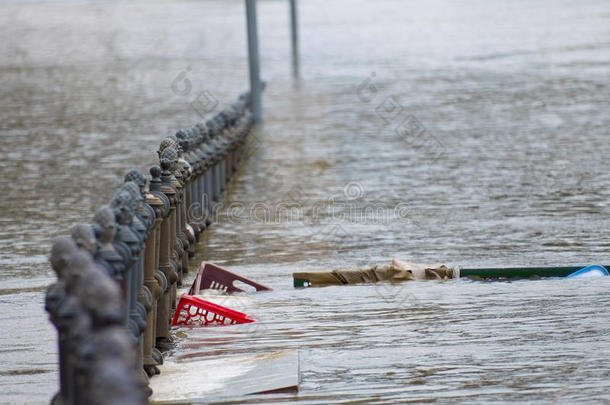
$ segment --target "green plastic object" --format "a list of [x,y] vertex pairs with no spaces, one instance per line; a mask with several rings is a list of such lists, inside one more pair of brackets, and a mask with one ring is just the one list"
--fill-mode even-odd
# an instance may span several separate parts
[[[460,269],[460,277],[483,278],[525,278],[548,277],[565,277],[587,266],[568,266],[566,267],[518,267],[496,268]],[[609,266],[603,266],[607,268]]]
[[[582,269],[587,266],[558,266],[554,267],[515,267],[493,268],[464,268],[460,269],[460,278],[487,279],[521,279],[538,278],[561,277],[565,277],[573,273]],[[308,280],[300,279],[294,276],[293,284],[295,288],[302,288],[310,286]],[[610,265],[603,266],[610,269]]]

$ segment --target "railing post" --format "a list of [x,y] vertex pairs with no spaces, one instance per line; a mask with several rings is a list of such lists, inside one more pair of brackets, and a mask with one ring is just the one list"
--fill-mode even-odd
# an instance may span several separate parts
[[189,129],[184,129],[177,132],[176,136],[179,140],[183,153],[182,159],[184,163],[183,165],[188,173],[187,179],[185,184],[186,194],[184,205],[188,236],[193,238],[188,253],[190,258],[194,256],[195,243],[199,240],[201,232],[205,229],[205,222],[202,221],[200,212],[201,206],[199,200],[199,192],[200,178],[202,173],[201,166],[201,157],[196,147],[198,128],[194,127]]
[[193,216],[193,221],[198,226],[199,232],[196,239],[199,240],[201,233],[207,226],[206,221],[207,215],[204,214],[204,201],[203,194],[204,186],[203,182],[204,178],[205,157],[200,144],[202,142],[203,136],[200,130],[200,124],[198,124],[191,129],[190,134],[191,141],[189,145],[191,159],[189,162],[193,166],[195,175],[192,181],[192,191],[191,200],[192,204],[189,209]]
[[[149,185],[149,191],[152,196],[161,201],[162,205],[159,210],[155,209],[158,214],[156,218],[156,224],[154,230],[154,239],[155,253],[153,259],[153,276],[157,286],[152,293],[155,301],[153,318],[151,325],[151,350],[150,354],[156,364],[151,364],[154,362],[147,363],[152,365],[147,367],[148,372],[158,372],[154,365],[162,363],[162,357],[156,347],[157,339],[157,332],[160,328],[159,323],[163,321],[164,317],[162,313],[167,313],[165,323],[169,323],[169,314],[167,307],[170,285],[166,274],[170,268],[165,267],[166,273],[161,269],[161,263],[169,263],[169,249],[166,235],[162,235],[163,230],[169,219],[171,203],[168,197],[162,191],[162,183],[160,178],[162,171],[159,166],[154,166],[150,169],[151,179]],[[154,282],[149,279],[149,284]]]
[[212,154],[206,142],[209,135],[208,130],[206,125],[200,123],[195,126],[197,139],[197,148],[200,158],[200,167],[201,173],[199,183],[199,189],[198,196],[201,207],[202,222],[204,222],[206,227],[210,225],[212,216],[211,213],[211,190],[210,186],[211,182],[210,170],[211,164]]
[[163,292],[159,283],[155,277],[155,270],[158,269],[159,245],[158,247],[160,225],[167,213],[169,208],[169,201],[165,202],[160,196],[152,193],[153,188],[152,183],[149,187],[149,191],[144,193],[146,204],[152,209],[154,214],[153,221],[145,246],[143,285],[151,295],[151,306],[146,315],[146,328],[144,332],[142,354],[143,360],[143,366],[149,377],[157,373],[156,367],[159,363],[153,358],[153,349],[155,345],[155,324],[157,313],[157,308],[158,302]]
[[150,292],[144,290],[144,263],[146,242],[149,236],[151,227],[154,223],[154,218],[155,214],[151,207],[145,204],[143,194],[146,183],[145,177],[138,171],[134,169],[126,174],[123,189],[129,192],[133,201],[132,207],[134,212],[132,223],[132,227],[141,240],[142,246],[136,262],[132,269],[130,278],[131,282],[131,300],[130,304],[131,312],[131,316],[135,319],[138,326],[138,332],[136,336],[139,338],[146,328],[147,307],[151,305],[148,299]]
[[[73,238],[62,237],[57,239],[53,247],[50,262],[58,277],[58,282],[47,291],[46,307],[60,334],[60,392],[51,403],[65,405],[115,403],[130,405],[144,404],[146,400],[144,385],[139,381],[133,355],[133,337],[128,335],[123,325],[124,317],[122,293],[118,284],[111,276],[107,263],[102,257],[110,258],[108,246],[114,238],[115,224],[112,211],[106,206],[100,215],[96,214],[98,221],[93,226],[81,224],[75,226],[72,231]],[[128,216],[128,209],[121,220]]]
[[74,317],[73,313],[67,310],[68,297],[66,289],[66,281],[64,278],[64,270],[67,266],[69,255],[78,248],[72,239],[68,237],[60,237],[55,242],[52,248],[50,259],[51,266],[57,275],[58,281],[48,288],[45,300],[45,309],[49,313],[51,322],[56,326],[58,334],[59,362],[60,384],[60,390],[54,397],[53,403],[64,404],[74,404],[75,393],[74,372],[72,357],[73,346],[71,347],[69,330]]
[[135,293],[135,287],[133,284],[132,274],[135,270],[134,268],[139,257],[143,242],[140,236],[134,232],[131,228],[133,222],[134,212],[133,199],[127,190],[123,189],[117,192],[113,197],[111,201],[111,206],[114,212],[117,225],[117,231],[114,242],[115,249],[120,253],[123,258],[124,269],[122,273],[118,274],[116,278],[121,284],[123,293],[123,298],[126,304],[125,309],[125,322],[128,327],[134,336],[138,336],[139,325],[136,318],[131,315],[134,309]]
[[175,191],[175,202],[174,213],[171,217],[171,227],[170,227],[173,250],[173,255],[177,266],[178,284],[172,290],[171,300],[172,308],[175,308],[176,302],[176,287],[181,284],[183,274],[188,271],[188,259],[184,244],[180,236],[182,235],[182,218],[183,184],[176,176],[180,176],[178,164],[178,152],[172,147],[168,147],[162,153],[162,161],[165,160],[169,162],[167,173],[169,181]]
[[171,182],[171,174],[169,171],[171,163],[168,159],[160,159],[161,167],[158,173],[151,171],[153,178],[157,174],[161,176],[161,183],[159,191],[165,195],[169,203],[168,215],[163,219],[160,230],[159,259],[159,269],[163,274],[167,282],[167,287],[163,294],[160,305],[158,307],[156,331],[156,344],[162,351],[167,349],[171,345],[171,341],[169,333],[169,322],[173,305],[171,300],[175,293],[176,283],[178,279],[177,267],[172,258],[174,244],[172,228],[176,209],[176,191]]
[[[189,251],[191,248],[191,241],[194,242],[194,234],[188,232],[186,218],[186,201],[188,189],[186,177],[183,173],[181,177],[176,177],[176,188],[178,191],[178,200],[176,220],[176,234],[175,234],[177,245],[179,246],[181,263],[181,273],[179,276],[179,282],[182,283],[182,277],[188,273],[188,267]],[[180,168],[177,168],[176,173],[181,174]]]
[[[210,195],[212,203],[220,200],[220,179],[218,174],[219,170],[220,155],[218,147],[215,141],[218,130],[214,121],[212,120],[207,120],[206,125],[208,131],[207,146],[211,153],[210,184],[211,193]],[[210,206],[210,213],[213,214],[213,208]]]
[[[147,190],[145,177],[135,169],[127,173],[123,187],[113,196],[110,206],[104,206],[96,212],[93,225],[80,224],[72,228],[72,238],[59,238],[53,247],[50,263],[58,276],[58,282],[49,288],[46,298],[46,307],[58,331],[60,390],[53,400],[54,404],[69,405],[85,403],[100,403],[143,404],[146,399],[148,377],[158,373],[157,365],[162,364],[163,358],[157,348],[164,350],[174,345],[169,331],[172,312],[176,303],[176,286],[188,269],[188,256],[194,249],[195,239],[209,223],[213,208],[211,202],[219,200],[236,168],[244,142],[253,122],[250,96],[245,94],[234,104],[206,122],[164,139],[159,150],[160,165],[150,169],[151,179]],[[202,219],[194,209],[198,204],[201,208]]]

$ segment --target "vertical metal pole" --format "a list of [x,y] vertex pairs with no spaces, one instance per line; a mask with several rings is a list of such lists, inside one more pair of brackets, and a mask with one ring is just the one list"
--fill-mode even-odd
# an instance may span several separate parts
[[291,31],[292,51],[293,77],[298,78],[299,76],[299,62],[298,39],[298,28],[297,5],[297,0],[290,0]]
[[257,30],[256,0],[246,0],[247,23],[248,39],[249,62],[250,84],[250,92],[252,107],[253,118],[256,123],[262,122],[262,109],[261,90],[260,71],[258,45]]

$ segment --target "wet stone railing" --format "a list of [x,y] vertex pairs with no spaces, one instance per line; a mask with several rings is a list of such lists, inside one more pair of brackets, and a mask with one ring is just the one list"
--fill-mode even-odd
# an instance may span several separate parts
[[159,165],[150,168],[148,177],[137,170],[126,172],[122,186],[106,205],[96,210],[91,224],[76,224],[71,231],[71,236],[59,237],[53,245],[50,260],[58,280],[46,292],[46,309],[58,333],[60,387],[52,402],[56,404],[144,404],[151,393],[148,381],[160,372],[158,367],[163,361],[162,352],[172,347],[170,323],[177,301],[177,290],[188,271],[188,259],[194,255],[195,245],[202,233],[210,224],[214,202],[219,200],[241,157],[245,142],[253,123],[248,92],[233,104],[202,124],[185,129],[163,139],[158,150]]

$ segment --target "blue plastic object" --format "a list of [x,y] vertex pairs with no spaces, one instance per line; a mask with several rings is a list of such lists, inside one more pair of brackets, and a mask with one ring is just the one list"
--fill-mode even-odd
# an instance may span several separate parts
[[606,268],[600,265],[590,265],[571,274],[565,277],[568,278],[586,278],[590,277],[609,276],[610,274]]

